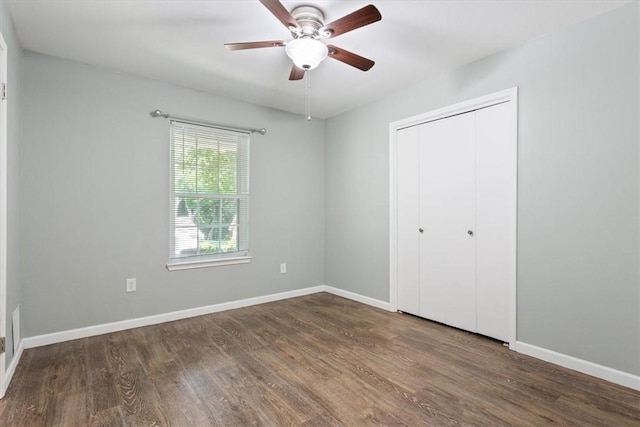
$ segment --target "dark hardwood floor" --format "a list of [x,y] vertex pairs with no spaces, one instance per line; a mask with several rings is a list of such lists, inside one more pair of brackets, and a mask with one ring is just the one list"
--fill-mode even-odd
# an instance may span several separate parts
[[509,425],[640,426],[640,393],[510,351],[499,342],[404,314],[390,313],[324,293],[43,347],[25,351],[5,398],[0,403],[0,426],[154,426],[158,425],[197,426],[303,425],[307,426],[422,425]]

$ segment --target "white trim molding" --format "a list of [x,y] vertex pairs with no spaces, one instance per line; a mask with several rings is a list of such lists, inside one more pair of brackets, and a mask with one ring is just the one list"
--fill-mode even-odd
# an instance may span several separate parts
[[177,271],[189,269],[212,267],[229,265],[233,265],[249,263],[253,260],[251,256],[241,256],[243,257],[223,258],[211,259],[189,260],[189,259],[182,261],[175,260],[167,263],[166,268],[170,271]]
[[24,350],[24,340],[20,340],[20,341],[16,350],[14,353],[10,363],[5,372],[5,388],[1,391],[3,396],[6,392],[21,358]]
[[[24,349],[33,348],[83,338],[145,326],[194,317],[202,315],[261,304],[318,293],[325,292],[371,306],[380,309],[393,312],[389,303],[341,289],[325,285],[312,287],[269,295],[245,299],[157,315],[59,332],[22,339],[14,356],[6,372],[7,387],[16,369]],[[515,351],[533,357],[634,389],[640,390],[640,377],[627,373],[521,342],[515,342]]]
[[371,306],[384,310],[388,311],[392,311],[390,307],[390,303],[368,297],[337,288],[329,286],[324,286],[323,291],[338,296],[358,302]]
[[[397,311],[398,307],[397,298],[398,285],[397,281],[398,273],[397,259],[398,255],[397,229],[398,225],[397,204],[397,174],[398,170],[397,159],[397,133],[401,129],[459,114],[468,112],[506,102],[510,102],[511,116],[513,123],[510,137],[515,147],[516,156],[515,160],[517,169],[518,119],[518,87],[511,88],[435,110],[396,121],[389,124],[389,257],[389,307],[390,311]],[[513,252],[510,262],[509,297],[509,348],[514,350],[517,336],[517,220],[517,171],[513,188],[514,202],[511,214],[514,219],[513,241],[508,242]]]
[[204,315],[234,309],[287,299],[325,291],[324,285],[314,287],[245,299],[178,311],[144,317],[75,329],[26,338],[24,340],[26,349],[83,338],[152,325]]
[[516,344],[516,351],[523,354],[579,372],[636,390],[640,391],[640,376],[631,374],[608,367],[567,355],[533,345],[518,341]]
[[[7,113],[8,103],[6,97],[0,96],[0,318],[0,337],[7,337],[7,329],[6,325],[7,313],[7,272],[8,222],[8,158],[8,141],[7,137],[8,119]],[[7,46],[2,34],[0,34],[0,86],[4,84],[6,89],[8,82],[7,76],[8,58]],[[4,351],[0,356],[0,398],[2,398],[8,386],[5,369],[6,361],[6,354]]]
[[292,298],[323,292],[332,294],[385,310],[389,310],[389,305],[385,302],[325,285],[320,285],[314,287],[251,298],[161,314],[121,321],[41,335],[23,339],[25,349],[33,348],[67,341],[152,325],[204,315],[228,310],[240,308]]

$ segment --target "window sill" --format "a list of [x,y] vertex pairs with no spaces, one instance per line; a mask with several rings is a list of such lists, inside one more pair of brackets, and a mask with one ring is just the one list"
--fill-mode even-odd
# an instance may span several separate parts
[[170,261],[165,267],[170,271],[174,271],[190,269],[212,267],[228,265],[232,265],[250,263],[253,257],[249,256],[240,256],[240,257],[213,259],[190,260],[180,261]]

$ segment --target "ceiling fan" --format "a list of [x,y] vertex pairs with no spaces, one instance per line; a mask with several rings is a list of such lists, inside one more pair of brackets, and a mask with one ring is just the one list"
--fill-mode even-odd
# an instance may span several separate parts
[[275,47],[284,47],[287,54],[294,63],[288,80],[301,80],[307,71],[315,69],[327,56],[366,72],[374,65],[374,61],[333,45],[327,45],[320,40],[329,39],[381,20],[381,14],[375,6],[369,5],[328,24],[324,24],[324,15],[318,8],[311,6],[299,6],[289,12],[279,0],[259,0],[291,33],[293,37],[291,41],[277,40],[234,43],[228,43],[224,46],[230,50],[238,50]]

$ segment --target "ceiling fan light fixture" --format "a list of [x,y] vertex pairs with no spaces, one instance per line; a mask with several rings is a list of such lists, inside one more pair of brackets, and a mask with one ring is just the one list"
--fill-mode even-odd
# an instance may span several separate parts
[[289,56],[296,66],[304,70],[311,70],[317,67],[328,55],[328,49],[325,44],[315,39],[307,37],[301,37],[288,42],[285,48],[286,54]]

